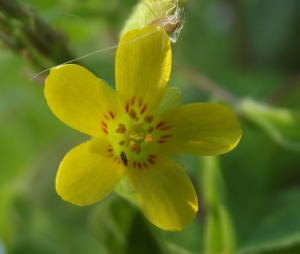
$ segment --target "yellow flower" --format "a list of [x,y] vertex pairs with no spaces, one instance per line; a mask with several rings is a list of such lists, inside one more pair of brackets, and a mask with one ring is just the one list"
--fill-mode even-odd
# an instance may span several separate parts
[[194,218],[198,209],[197,195],[189,178],[183,169],[170,155],[174,154],[215,155],[231,151],[237,144],[241,136],[241,130],[232,110],[225,106],[208,103],[197,103],[172,107],[161,104],[164,97],[171,70],[171,52],[170,43],[166,33],[159,28],[149,26],[143,29],[130,31],[123,36],[117,49],[115,70],[116,74],[116,92],[100,79],[84,68],[73,64],[60,66],[52,69],[45,82],[45,96],[49,106],[55,115],[66,124],[94,138],[74,148],[66,155],[60,164],[56,180],[56,190],[63,199],[77,205],[89,205],[101,200],[114,189],[119,182],[126,176],[135,195],[136,199],[145,215],[154,225],[166,230],[181,230]]

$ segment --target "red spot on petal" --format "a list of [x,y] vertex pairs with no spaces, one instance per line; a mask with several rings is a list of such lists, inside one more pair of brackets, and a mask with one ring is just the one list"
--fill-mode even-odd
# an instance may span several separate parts
[[171,135],[164,135],[160,137],[160,139],[169,138],[173,136]]
[[133,166],[136,167],[136,161],[133,161]]
[[108,120],[110,120],[108,116],[105,114],[104,113],[104,118]]
[[161,127],[165,124],[162,120],[161,122],[160,122],[156,125],[156,129],[160,128]]
[[139,100],[139,106],[140,108],[143,104],[143,101],[141,97]]
[[142,167],[141,163],[139,161],[138,164],[139,169],[143,168]]
[[111,148],[106,151],[111,152],[114,150]]
[[157,157],[154,155],[149,155],[149,157],[154,159],[155,158]]
[[146,111],[147,107],[146,103],[141,110],[140,113],[141,114],[142,114]]
[[129,111],[129,102],[127,102],[125,108],[127,114]]
[[150,158],[148,158],[148,161],[152,164],[154,164],[154,160]]
[[110,115],[113,120],[115,116],[114,115],[110,110],[109,115]]
[[102,125],[107,128],[108,127],[106,123],[103,121],[102,120]]
[[158,143],[165,143],[167,141],[165,140],[159,140]]
[[131,106],[133,106],[135,102],[135,97],[132,97],[131,102]]
[[104,127],[102,127],[102,129],[107,135],[108,133],[108,132],[106,128]]
[[160,130],[164,130],[171,129],[171,126],[167,126],[160,128]]
[[148,168],[148,166],[144,161],[143,163],[144,167]]

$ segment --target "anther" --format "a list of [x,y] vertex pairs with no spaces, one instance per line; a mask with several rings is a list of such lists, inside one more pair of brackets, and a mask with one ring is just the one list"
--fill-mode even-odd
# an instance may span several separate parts
[[154,117],[154,115],[147,115],[144,117],[144,121],[148,123],[151,123],[153,121]]
[[128,115],[129,113],[130,118],[132,119],[136,119],[137,118],[137,114],[135,110],[134,109],[130,109]]
[[140,154],[141,150],[141,149],[138,145],[135,152],[137,153],[135,154]]
[[126,131],[126,126],[124,124],[120,123],[119,122],[118,127],[116,130],[116,133],[124,134]]
[[125,140],[121,140],[121,142],[120,140],[118,144],[121,146],[123,146],[125,144]]
[[148,128],[147,132],[150,133],[154,130],[154,127],[152,126]]
[[128,145],[130,145],[130,149],[133,151],[137,151],[136,150],[138,146],[136,143],[137,142],[131,141],[130,140],[130,144]]
[[147,134],[144,140],[146,142],[153,142],[153,138],[151,134]]

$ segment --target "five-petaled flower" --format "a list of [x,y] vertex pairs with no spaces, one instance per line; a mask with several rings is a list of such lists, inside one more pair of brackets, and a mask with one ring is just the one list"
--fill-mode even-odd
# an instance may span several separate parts
[[94,138],[69,151],[60,164],[56,180],[56,190],[63,199],[77,205],[90,205],[102,199],[126,176],[137,200],[146,217],[155,225],[166,230],[181,230],[194,218],[198,209],[197,195],[189,178],[180,164],[171,156],[177,154],[206,155],[218,155],[232,150],[240,140],[241,130],[232,110],[226,106],[209,103],[195,103],[181,106],[168,103],[166,88],[171,69],[171,49],[169,40],[165,32],[158,27],[148,26],[143,29],[130,31],[122,37],[117,50],[115,67],[116,75],[116,92],[106,84],[80,65],[63,65],[52,69],[46,80],[45,95],[49,106],[55,115],[66,124]]

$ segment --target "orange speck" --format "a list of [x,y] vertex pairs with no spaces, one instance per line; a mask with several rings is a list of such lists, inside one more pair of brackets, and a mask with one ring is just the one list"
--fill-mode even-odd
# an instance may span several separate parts
[[146,142],[153,142],[154,141],[152,135],[151,134],[147,134],[144,140]]

